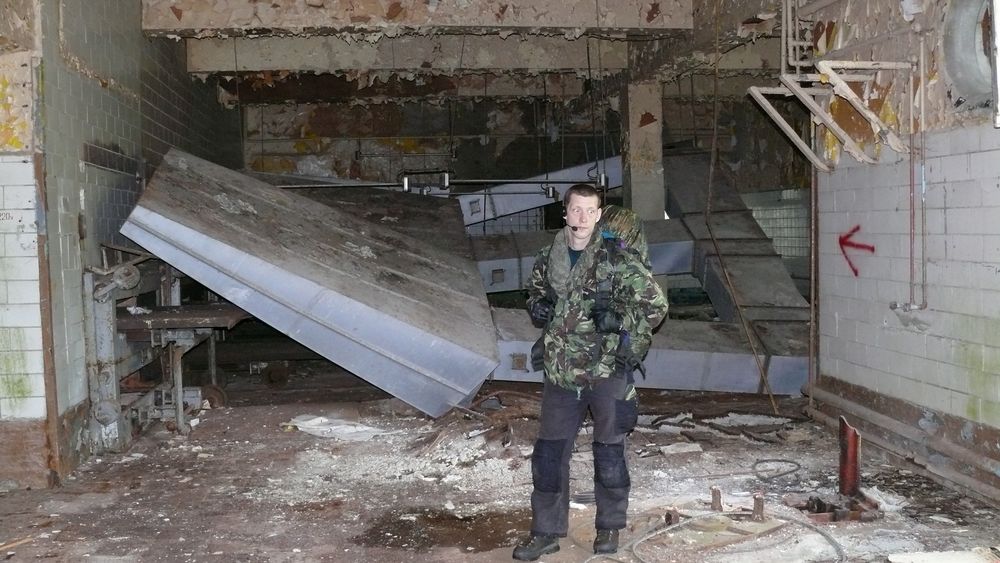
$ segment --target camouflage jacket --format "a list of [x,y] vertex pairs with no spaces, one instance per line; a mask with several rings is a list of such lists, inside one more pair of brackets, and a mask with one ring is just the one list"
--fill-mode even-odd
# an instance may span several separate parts
[[[549,380],[567,389],[580,390],[595,380],[609,377],[614,373],[616,352],[623,334],[628,333],[629,347],[636,357],[642,358],[649,349],[653,329],[659,325],[667,313],[667,301],[659,285],[654,281],[651,273],[635,255],[606,243],[599,233],[595,233],[591,242],[578,258],[576,265],[571,268],[565,230],[558,232],[552,245],[542,249],[536,257],[528,285],[528,307],[540,299],[556,297],[553,315],[544,332],[544,357],[545,373]],[[597,291],[610,290],[613,310],[623,315],[623,331],[618,334],[597,333],[590,315]]]

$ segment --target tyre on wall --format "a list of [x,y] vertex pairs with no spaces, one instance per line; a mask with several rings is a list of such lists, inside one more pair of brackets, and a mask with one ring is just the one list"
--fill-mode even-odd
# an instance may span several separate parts
[[954,107],[959,110],[968,110],[992,106],[993,100],[993,65],[992,44],[993,40],[992,19],[990,10],[991,0],[952,0],[948,6],[944,21],[944,33],[942,33],[942,49],[945,71],[949,80],[949,96]]

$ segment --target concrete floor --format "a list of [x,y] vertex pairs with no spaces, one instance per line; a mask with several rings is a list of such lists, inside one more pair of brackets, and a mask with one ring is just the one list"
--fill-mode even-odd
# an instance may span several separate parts
[[[229,386],[229,406],[200,412],[194,432],[184,438],[157,425],[139,439],[129,451],[90,460],[58,489],[0,492],[0,551],[0,561],[269,561],[509,562],[512,547],[530,524],[530,449],[536,427],[538,385],[487,384],[480,397],[495,393],[505,408],[490,400],[477,410],[488,416],[456,413],[434,422],[352,379],[312,371],[294,372],[286,387],[274,390],[246,377]],[[630,438],[629,457],[633,481],[630,521],[623,544],[662,524],[668,507],[677,507],[685,518],[707,513],[711,486],[720,487],[727,512],[752,507],[752,493],[763,493],[774,527],[786,519],[809,522],[799,511],[781,502],[790,493],[833,495],[836,490],[838,449],[835,435],[800,416],[804,399],[780,400],[781,418],[775,418],[764,397],[655,392],[643,394],[641,428]],[[820,526],[850,561],[885,561],[894,553],[966,549],[1000,544],[997,511],[876,458],[865,448],[862,486],[885,499],[887,510],[878,521],[826,524]],[[651,538],[617,556],[618,561],[837,561],[838,553],[827,538],[807,526],[791,523],[767,533],[743,532],[717,520],[700,520]],[[541,559],[552,563],[586,561],[591,555],[593,513],[589,437],[581,434],[574,457],[571,532],[559,553]],[[282,425],[298,415],[357,412],[360,422],[390,433],[362,442],[349,442],[313,435]],[[700,451],[670,453],[673,444]]]

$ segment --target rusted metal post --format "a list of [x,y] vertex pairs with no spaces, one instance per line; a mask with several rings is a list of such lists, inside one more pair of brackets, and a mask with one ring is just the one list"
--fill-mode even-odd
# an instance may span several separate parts
[[667,507],[667,511],[665,515],[666,525],[675,525],[680,522],[681,518],[679,511],[676,507],[672,506]]
[[754,502],[753,507],[752,520],[756,522],[762,522],[765,520],[764,513],[764,500],[763,495],[758,493],[753,496],[753,500]]
[[858,494],[860,477],[858,462],[858,456],[859,434],[856,429],[849,425],[845,417],[841,416],[839,420],[839,435],[840,453],[839,476],[839,493],[845,496],[854,496]]
[[711,510],[718,512],[722,512],[723,510],[721,496],[721,491],[718,486],[713,486],[710,488],[712,501],[711,502]]

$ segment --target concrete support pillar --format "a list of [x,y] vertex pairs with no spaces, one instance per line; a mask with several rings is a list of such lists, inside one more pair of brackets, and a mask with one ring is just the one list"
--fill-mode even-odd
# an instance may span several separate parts
[[624,95],[623,110],[627,116],[627,127],[624,132],[623,147],[623,166],[624,206],[635,210],[642,219],[663,219],[665,207],[665,191],[662,149],[662,104],[660,83],[656,81],[628,83]]

